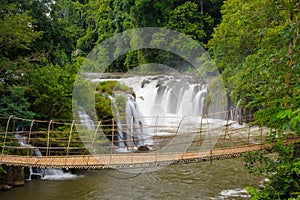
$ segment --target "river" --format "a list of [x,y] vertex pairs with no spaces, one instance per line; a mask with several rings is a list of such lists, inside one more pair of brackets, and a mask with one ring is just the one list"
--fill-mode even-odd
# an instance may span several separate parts
[[66,200],[73,199],[80,200],[121,199],[125,200],[130,199],[186,199],[235,199],[240,200],[249,199],[249,196],[244,193],[244,187],[250,185],[257,185],[261,182],[262,178],[248,174],[244,166],[242,158],[236,158],[234,159],[222,160],[210,162],[204,162],[167,166],[161,170],[150,173],[134,174],[121,172],[116,170],[100,170],[80,171],[75,178],[69,179],[47,180],[32,180],[27,182],[24,187],[14,188],[9,191],[4,191],[0,192],[0,199],[3,200]]

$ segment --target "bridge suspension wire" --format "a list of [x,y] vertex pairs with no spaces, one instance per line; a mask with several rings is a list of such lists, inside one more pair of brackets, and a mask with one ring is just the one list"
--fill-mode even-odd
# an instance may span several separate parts
[[[138,125],[133,123],[134,119],[131,115],[129,119],[130,125],[122,124],[117,126],[115,119],[100,121],[94,124],[94,129],[89,130],[81,123],[74,120],[70,121],[40,120],[32,120],[24,119],[12,116],[6,116],[0,115],[0,143],[2,150],[0,162],[6,164],[25,166],[47,167],[70,168],[103,168],[110,167],[112,168],[152,166],[173,163],[180,163],[209,160],[233,157],[237,156],[246,151],[253,150],[263,150],[265,143],[265,137],[269,132],[268,128],[249,125],[241,125],[236,121],[233,120],[233,111],[228,111],[217,113],[211,113],[200,116],[183,116],[179,117],[161,116],[146,116],[142,118],[153,123],[148,124]],[[148,145],[150,150],[141,151],[135,147],[135,143],[143,142],[148,139],[152,142]],[[119,137],[120,132],[129,132],[130,137],[126,138]],[[149,132],[143,132],[141,137],[135,137],[140,129],[147,130]],[[32,152],[38,150],[41,152],[42,156],[33,156]],[[216,119],[213,115],[222,116],[225,119]],[[187,148],[179,151],[181,146],[187,146]],[[207,145],[207,149],[201,149],[203,145]],[[120,144],[128,144],[130,145],[117,146]],[[16,136],[17,134],[21,136],[17,140]],[[165,121],[172,121],[167,125]],[[21,128],[15,128],[15,124]],[[83,133],[79,135],[79,130]],[[167,149],[170,151],[163,151]]]

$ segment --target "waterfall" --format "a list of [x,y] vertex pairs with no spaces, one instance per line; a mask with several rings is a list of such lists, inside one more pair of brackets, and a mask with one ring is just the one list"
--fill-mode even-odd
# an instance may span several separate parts
[[137,103],[135,98],[132,94],[120,93],[116,93],[109,97],[111,98],[112,108],[117,125],[118,129],[117,140],[115,143],[117,146],[129,148],[136,148],[145,147],[147,138],[145,138],[146,133],[144,127],[145,123],[142,115],[137,107]]
[[[142,116],[155,116],[163,113],[166,115],[175,115],[179,116],[190,115],[198,116],[203,114],[204,106],[204,102],[207,95],[207,86],[191,79],[190,77],[186,77],[160,76],[161,77],[153,76],[147,77],[136,77],[124,78],[120,80],[120,82],[130,87],[132,87],[137,97],[136,100],[137,108],[141,113]],[[160,107],[160,111],[156,108]]]
[[[189,76],[129,76],[129,77],[117,79],[120,83],[133,89],[134,94],[129,94],[118,89],[109,97],[111,101],[111,106],[116,124],[117,130],[113,139],[113,144],[118,147],[119,151],[126,151],[135,150],[141,148],[150,149],[153,144],[153,135],[174,134],[174,130],[179,126],[183,116],[193,116],[195,121],[192,124],[198,125],[200,117],[204,112],[204,102],[207,95],[207,85],[201,84],[201,80],[194,80]],[[94,123],[89,115],[84,112],[79,112],[80,123],[88,130],[95,130]],[[93,79],[92,82],[107,81],[111,81],[111,79]],[[164,127],[163,130],[156,127]],[[173,130],[166,130],[169,128]]]
[[[50,168],[46,169],[34,167],[31,167],[29,168],[30,172],[28,179],[29,180],[31,180],[32,177],[38,177],[44,179],[50,179],[54,180],[61,179],[68,179],[77,177],[77,175],[72,174],[68,172],[64,172],[63,170],[59,169]],[[37,156],[42,156],[42,154],[40,150],[38,148],[28,144],[27,142],[27,138],[24,136],[19,135],[18,133],[14,135],[20,145],[21,146],[25,147],[29,147],[31,150],[32,155]]]
[[[29,147],[31,150],[32,155],[37,156],[42,156],[42,154],[39,149],[28,144],[27,144],[26,140],[28,139],[25,137],[20,135],[20,134],[16,134],[14,135],[18,140],[19,145],[25,147]],[[28,168],[30,169],[29,180],[31,180],[32,176],[37,176],[41,178],[44,177],[45,171],[45,170],[41,168],[32,167]]]
[[95,128],[94,122],[93,121],[89,115],[85,112],[79,111],[78,115],[79,113],[80,122],[85,126],[87,130],[94,130]]

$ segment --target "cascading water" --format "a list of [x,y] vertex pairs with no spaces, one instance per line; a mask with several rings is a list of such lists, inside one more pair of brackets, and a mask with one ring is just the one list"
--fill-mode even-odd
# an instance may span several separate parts
[[[114,143],[118,146],[129,148],[134,148],[145,147],[147,138],[145,138],[146,133],[143,127],[145,123],[140,112],[137,108],[137,104],[135,98],[132,94],[121,93],[117,93],[110,97],[112,105],[112,108],[116,122],[118,127],[117,142]],[[146,143],[149,145],[149,142]]]
[[[28,147],[32,150],[31,151],[32,155],[37,156],[42,156],[42,154],[39,149],[32,146],[28,144],[27,144],[26,140],[27,138],[18,134],[13,135],[18,139],[18,143],[21,145],[19,146]],[[33,176],[43,178],[45,174],[45,170],[41,168],[30,167],[29,169],[30,169],[29,179],[30,181]]]
[[85,112],[79,112],[78,114],[80,118],[80,122],[85,126],[87,130],[94,130],[95,128],[94,122],[93,121],[89,115]]
[[171,76],[163,76],[159,77],[153,76],[154,77],[148,76],[150,77],[134,77],[121,79],[120,82],[128,86],[132,87],[137,97],[136,99],[137,107],[140,112],[142,116],[154,116],[162,114],[171,115],[182,115],[180,116],[189,115],[203,115],[204,101],[207,94],[207,88],[205,84],[193,83],[192,81],[188,82],[189,80],[188,78],[184,79]]
[[[155,127],[159,126],[170,127],[177,127],[182,119],[183,116],[192,116],[196,120],[194,124],[198,124],[200,117],[204,112],[204,102],[207,95],[207,86],[204,84],[200,84],[200,80],[194,80],[188,76],[184,77],[168,76],[149,76],[147,77],[137,76],[120,79],[121,83],[133,88],[136,96],[136,109],[140,111],[140,116],[146,120],[142,123],[148,127]],[[148,128],[147,133],[158,134],[170,134],[174,133],[174,130],[168,133],[163,130],[155,131]]]
[[[146,77],[140,76],[135,76],[131,77],[118,79],[120,83],[133,89],[134,94],[130,94],[120,91],[116,91],[109,97],[111,101],[114,117],[118,130],[113,144],[127,151],[131,149],[138,149],[141,147],[147,147],[151,148],[153,141],[152,137],[159,132],[159,134],[174,134],[174,128],[175,126],[177,128],[180,122],[185,115],[198,117],[203,114],[203,106],[207,92],[207,88],[205,84],[202,85],[188,77],[186,78],[170,76],[150,76]],[[89,129],[91,129],[88,123],[91,119],[81,112],[80,119],[82,124]],[[173,127],[173,129],[168,132],[163,131],[156,128],[158,126]],[[101,80],[94,80],[95,82],[100,81],[108,81],[103,79]],[[199,124],[197,122],[193,124]]]
[[[31,180],[32,177],[38,177],[44,179],[54,179],[52,180],[61,179],[68,179],[77,177],[77,175],[72,174],[68,172],[67,173],[60,169],[49,168],[47,169],[32,167],[29,168],[30,172],[28,180]],[[32,150],[31,151],[32,155],[37,156],[42,156],[42,154],[40,150],[38,148],[28,144],[27,142],[27,138],[24,136],[19,135],[21,134],[14,134],[15,138],[18,139],[18,144],[19,142],[20,146],[27,147]]]
[[[176,75],[171,75],[147,76],[130,75],[124,78],[117,79],[119,83],[133,89],[134,93],[130,95],[124,91],[120,91],[119,86],[109,98],[111,99],[113,115],[117,132],[114,132],[113,144],[118,147],[117,151],[126,152],[144,147],[147,150],[155,148],[162,149],[161,147],[158,147],[160,141],[157,137],[161,138],[167,137],[171,138],[176,135],[183,143],[190,144],[194,136],[191,133],[199,131],[199,125],[214,128],[222,126],[224,122],[221,118],[206,118],[202,124],[202,116],[208,112],[209,108],[204,105],[208,90],[207,85],[199,78],[186,75]],[[95,130],[94,126],[95,122],[91,122],[91,117],[84,112],[79,113],[81,123],[89,130]],[[201,151],[205,151],[214,145],[220,133],[212,133],[206,138],[209,143],[204,142]],[[165,152],[174,151],[184,152],[189,146],[185,145],[181,148],[175,142],[168,146],[174,145],[174,149],[165,148]],[[93,82],[111,81],[113,79],[92,79]],[[186,135],[190,135],[188,139],[185,139]],[[209,137],[213,137],[213,142],[209,139]],[[94,139],[90,137],[90,142]]]

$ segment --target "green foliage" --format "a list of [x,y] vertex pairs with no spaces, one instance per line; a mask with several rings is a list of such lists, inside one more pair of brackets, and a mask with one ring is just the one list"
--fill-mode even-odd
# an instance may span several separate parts
[[75,78],[75,71],[74,66],[68,65],[63,68],[59,66],[50,65],[36,69],[29,74],[24,77],[27,82],[29,88],[27,93],[29,98],[29,101],[32,102],[31,106],[31,110],[37,113],[37,117],[41,119],[71,119],[72,113],[72,91]]
[[[86,25],[85,33],[78,41],[78,48],[81,56],[89,53],[95,46],[116,33],[135,28],[146,27],[164,27],[177,30],[189,36],[203,44],[207,43],[213,28],[220,20],[220,8],[222,4],[222,0],[186,1],[169,0],[161,1],[157,1],[141,0],[137,1],[129,0],[118,0],[112,1],[107,0],[103,1],[92,1],[87,5],[82,4],[76,7],[82,12],[83,19]],[[155,62],[164,63],[166,58],[163,52],[153,51],[146,49],[130,52],[126,55],[120,57],[109,68],[110,71],[126,71],[139,65],[147,63],[153,62],[153,58],[156,58]],[[137,35],[127,45],[133,46],[140,41]],[[124,44],[117,44],[118,46],[113,54],[117,55],[120,50]]]
[[[133,89],[121,84],[117,81],[104,81],[99,83],[97,87],[97,91],[95,95],[95,107],[98,119],[101,121],[110,120],[113,118],[112,106],[110,96],[114,95],[114,93],[121,93],[134,94]],[[116,103],[118,106],[122,106],[123,109],[118,109],[120,110],[124,110],[125,106],[123,96],[118,95],[114,98],[116,98]],[[107,122],[111,124],[111,121]]]
[[246,167],[252,172],[256,172],[267,177],[269,181],[265,181],[262,188],[247,188],[251,194],[253,199],[296,199],[300,198],[299,191],[299,144],[286,146],[284,139],[290,134],[299,134],[299,88],[300,84],[299,73],[300,75],[299,60],[300,49],[299,40],[299,2],[295,0],[274,0],[270,1],[256,0],[251,1],[243,0],[229,0],[224,2],[222,9],[222,21],[213,34],[213,38],[208,45],[223,76],[226,84],[231,92],[235,102],[240,102],[242,106],[260,110],[255,113],[255,123],[261,126],[267,126],[277,130],[271,132],[269,141],[270,149],[274,150],[278,156],[275,160],[259,152],[246,154]]
[[28,61],[28,56],[31,56],[33,49],[34,43],[37,39],[41,37],[42,32],[35,30],[36,28],[34,24],[36,21],[30,14],[29,10],[23,10],[20,2],[16,0],[10,1],[5,0],[1,2],[0,9],[1,10],[0,17],[0,58],[0,79],[2,83],[6,83],[15,82],[14,80],[16,76],[20,76],[26,68]]
[[113,95],[112,94],[114,90],[114,89],[118,83],[118,81],[102,81],[104,82],[100,82],[97,87],[97,91],[100,93],[104,93],[109,95]]
[[266,126],[272,128],[278,129],[282,127],[286,121],[282,118],[278,118],[278,113],[282,112],[282,108],[278,107],[268,107],[270,108],[263,109],[256,112],[254,116],[255,120],[255,123],[260,126]]
[[167,24],[167,28],[168,28],[184,33],[194,39],[202,43],[202,44],[206,41],[204,40],[207,36],[207,29],[208,27],[212,27],[212,25],[214,21],[212,17],[207,13],[202,13],[201,14],[199,5],[193,2],[189,1],[187,1],[177,7],[169,13]]
[[2,173],[6,173],[6,171],[4,170],[2,165],[0,165],[0,175]]
[[298,108],[294,108],[296,109],[285,109],[277,113],[276,117],[280,119],[285,121],[285,122],[282,127],[283,127],[284,130],[289,131],[295,131],[297,135],[300,135],[300,109]]
[[232,91],[235,102],[241,101],[242,105],[253,108],[260,108],[272,106],[290,105],[292,97],[299,95],[299,84],[298,75],[300,70],[298,66],[299,48],[297,41],[297,31],[300,25],[295,22],[300,13],[296,12],[297,6],[297,2],[284,0],[278,1],[269,1],[255,0],[250,2],[237,0],[225,1],[222,12],[223,16],[222,23],[216,28],[212,40],[208,43],[219,68],[223,73],[227,87]]
[[247,187],[247,191],[252,195],[251,199],[296,199],[300,198],[300,186],[299,182],[300,178],[300,161],[299,156],[300,154],[299,143],[293,144],[286,146],[283,141],[279,140],[274,144],[273,149],[276,153],[277,158],[273,158],[260,152],[251,152],[247,153],[244,157],[246,162],[246,166],[250,173],[257,173],[264,176],[266,180],[260,188],[251,187]]
[[30,108],[30,104],[27,99],[25,95],[26,89],[25,87],[12,86],[8,88],[8,90],[7,94],[2,94],[2,96],[0,100],[0,113],[8,115],[12,115],[23,118],[32,119],[34,118],[35,114],[35,113],[29,110]]

